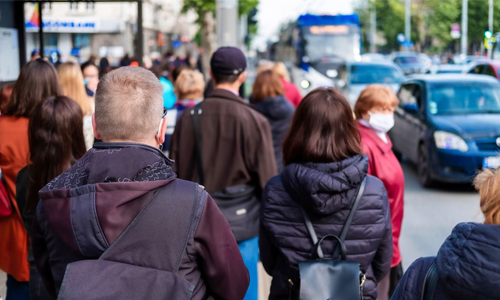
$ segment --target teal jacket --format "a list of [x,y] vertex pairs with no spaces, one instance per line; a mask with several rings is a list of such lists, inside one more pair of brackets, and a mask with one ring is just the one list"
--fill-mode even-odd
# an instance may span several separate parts
[[163,87],[163,95],[164,107],[167,109],[172,109],[176,101],[176,96],[174,92],[174,88],[172,83],[167,79],[165,77],[161,77],[159,80]]

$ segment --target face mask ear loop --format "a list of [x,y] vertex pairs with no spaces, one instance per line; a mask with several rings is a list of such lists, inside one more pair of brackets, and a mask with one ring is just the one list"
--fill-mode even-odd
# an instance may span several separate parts
[[163,145],[164,144],[160,143],[159,139],[159,135],[161,131],[161,128],[164,120],[163,118],[160,122],[160,123],[157,133],[156,137],[157,139],[158,144],[159,142],[159,147],[158,147],[160,150],[161,152],[163,149]]

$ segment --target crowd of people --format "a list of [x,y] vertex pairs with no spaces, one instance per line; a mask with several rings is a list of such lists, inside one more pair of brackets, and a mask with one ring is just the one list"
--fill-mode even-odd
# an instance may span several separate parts
[[[7,197],[0,197],[0,269],[7,273],[7,300],[42,299],[205,299],[258,300],[258,261],[272,278],[269,299],[305,299],[306,291],[304,263],[328,264],[356,263],[360,276],[353,285],[362,299],[424,299],[422,294],[434,294],[434,299],[498,299],[496,284],[500,271],[496,258],[500,250],[496,242],[500,220],[500,170],[485,170],[475,179],[485,223],[465,223],[457,225],[436,256],[415,261],[404,274],[399,246],[404,207],[404,175],[387,133],[394,125],[393,113],[399,101],[390,89],[379,85],[367,86],[352,109],[342,94],[332,88],[317,88],[303,98],[291,81],[283,63],[269,63],[259,66],[248,101],[242,97],[242,86],[247,80],[247,58],[238,48],[222,47],[213,54],[207,78],[197,68],[165,59],[154,64],[150,70],[130,64],[111,70],[100,70],[91,60],[80,66],[72,62],[61,62],[56,66],[41,58],[34,59],[23,67],[15,85],[3,87],[0,93],[0,166]],[[430,277],[431,269],[436,271],[435,290],[424,288]],[[316,292],[325,290],[329,282],[314,282]],[[340,272],[334,280],[347,277]]]

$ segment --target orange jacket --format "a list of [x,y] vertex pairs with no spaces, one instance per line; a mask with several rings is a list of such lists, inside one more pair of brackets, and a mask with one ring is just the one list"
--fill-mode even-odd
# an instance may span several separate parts
[[0,116],[0,166],[3,178],[5,179],[7,192],[13,204],[14,211],[9,217],[0,217],[0,269],[12,276],[18,281],[29,281],[29,266],[27,261],[28,251],[28,238],[16,200],[16,178],[19,171],[24,167],[29,164],[28,119],[9,116]]

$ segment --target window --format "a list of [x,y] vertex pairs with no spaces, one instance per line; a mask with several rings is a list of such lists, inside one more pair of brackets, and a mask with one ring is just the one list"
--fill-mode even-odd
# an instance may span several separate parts
[[86,8],[88,12],[94,12],[95,8],[95,2],[89,2],[86,4]]
[[70,11],[71,13],[75,13],[78,12],[78,3],[74,2],[71,2],[70,5]]
[[77,48],[82,49],[80,48],[88,47],[90,44],[90,35],[88,34],[73,34],[73,48]]
[[402,87],[398,93],[398,97],[400,101],[400,107],[404,107],[409,104],[416,104],[416,99],[413,95],[413,90],[415,86],[415,84],[407,84],[402,86]]
[[480,64],[478,65],[477,65],[472,69],[468,72],[471,74],[482,74],[482,72],[484,65]]
[[52,3],[50,2],[46,3],[43,3],[42,9],[43,13],[50,13],[52,9]]
[[486,65],[484,71],[484,75],[486,75],[491,76],[496,78],[496,73],[493,68],[489,65]]

